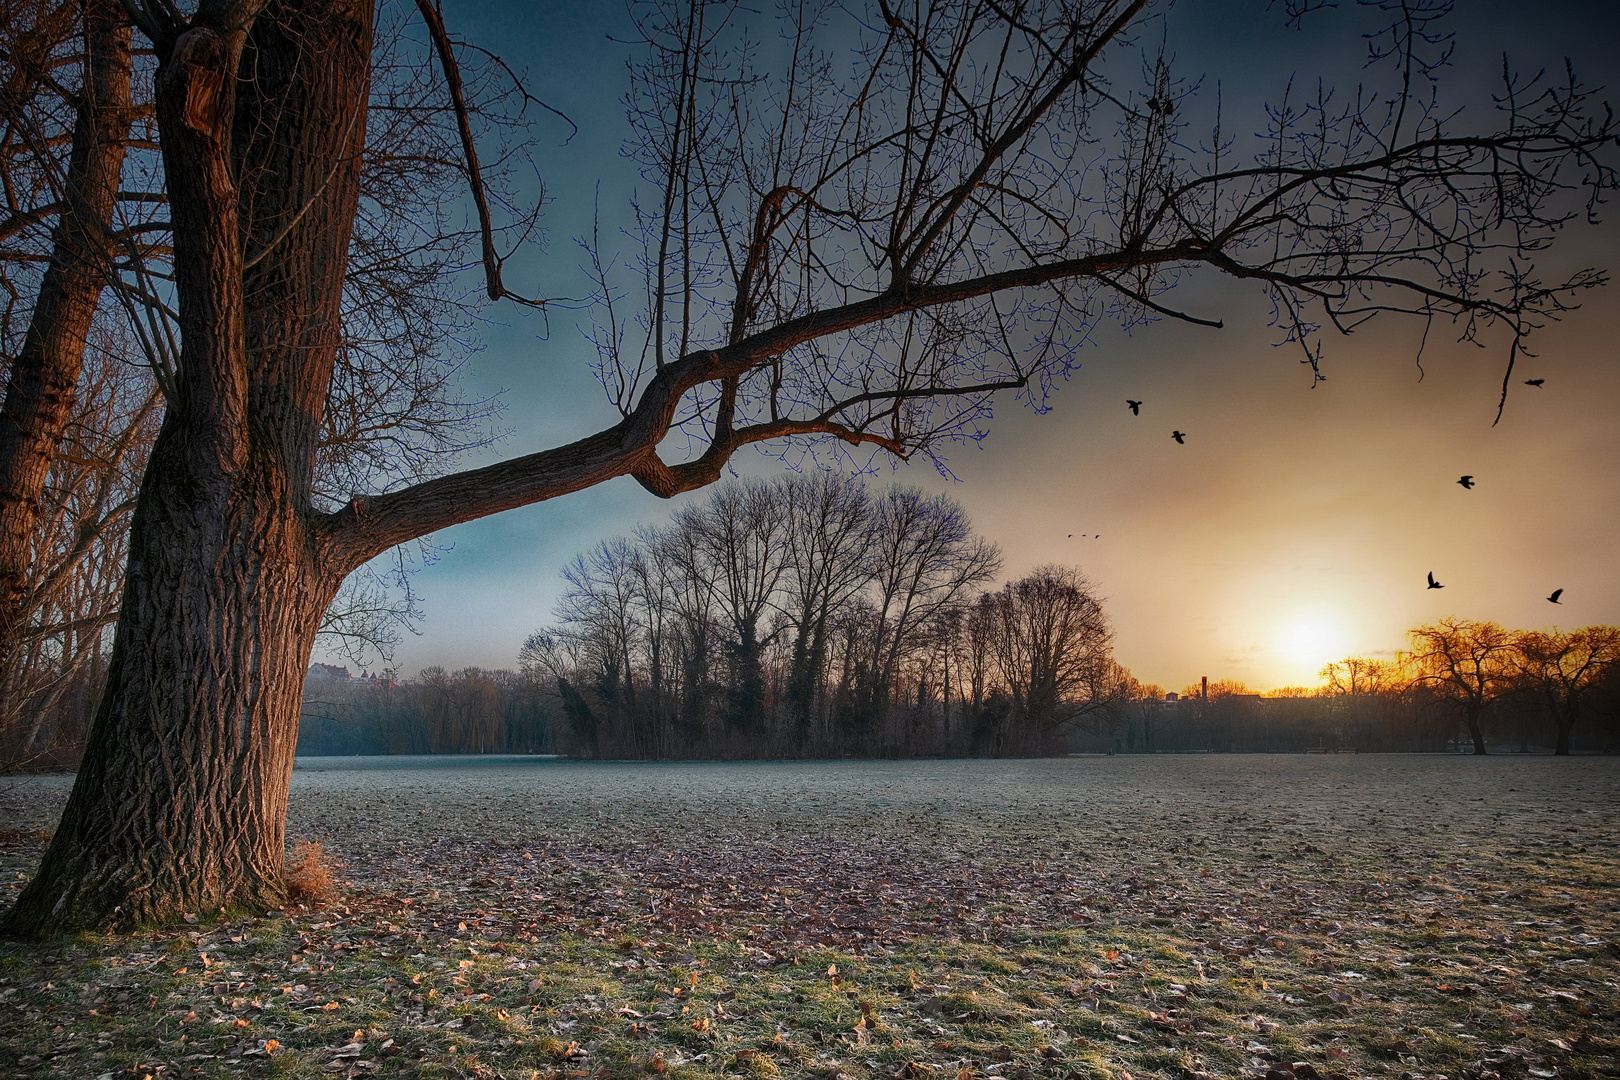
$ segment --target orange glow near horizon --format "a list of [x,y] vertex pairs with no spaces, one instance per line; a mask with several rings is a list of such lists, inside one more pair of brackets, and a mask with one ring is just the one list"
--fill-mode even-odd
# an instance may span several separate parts
[[[1498,358],[1471,347],[1429,345],[1421,380],[1411,362],[1418,342],[1402,324],[1368,327],[1339,347],[1325,383],[1312,388],[1246,339],[1211,335],[1194,343],[1191,331],[1167,327],[1176,380],[1164,374],[1171,361],[1098,363],[1070,388],[1049,419],[1008,423],[978,453],[951,460],[961,483],[937,485],[965,505],[974,524],[1005,551],[1008,578],[1048,561],[1077,565],[1096,583],[1116,632],[1116,657],[1142,681],[1176,691],[1205,677],[1241,682],[1260,692],[1291,685],[1317,687],[1322,666],[1352,655],[1386,660],[1404,647],[1409,629],[1448,616],[1492,620],[1521,630],[1620,622],[1620,564],[1611,557],[1620,496],[1612,417],[1620,395],[1620,307],[1593,306],[1545,332],[1533,372],[1547,383],[1532,390],[1516,383],[1503,421],[1493,426],[1501,376]],[[1186,447],[1167,438],[1171,426],[1189,433]],[[1139,417],[1124,407],[1126,397],[1146,401]],[[1455,483],[1464,472],[1477,478],[1471,491]],[[1427,589],[1430,571],[1445,588]],[[1546,597],[1564,588],[1556,608]]]
[[1317,610],[1298,613],[1283,620],[1276,630],[1272,650],[1280,664],[1279,674],[1285,678],[1278,685],[1316,685],[1319,681],[1318,673],[1326,665],[1345,656],[1351,641],[1346,625],[1346,620],[1340,613],[1324,610]]

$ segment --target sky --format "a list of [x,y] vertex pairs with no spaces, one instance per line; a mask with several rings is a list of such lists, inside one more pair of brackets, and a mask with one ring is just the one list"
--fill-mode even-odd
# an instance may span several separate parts
[[[1001,546],[1009,579],[1049,561],[1079,566],[1097,586],[1116,631],[1116,657],[1145,682],[1176,690],[1203,677],[1237,679],[1256,689],[1315,684],[1322,664],[1349,655],[1390,656],[1412,626],[1451,614],[1530,629],[1620,621],[1620,291],[1611,285],[1538,335],[1500,423],[1492,427],[1506,349],[1428,341],[1421,372],[1415,362],[1420,327],[1388,318],[1328,345],[1321,384],[1275,341],[1265,297],[1239,283],[1199,278],[1176,292],[1179,303],[1225,320],[1224,330],[1161,322],[1127,334],[1105,330],[1043,415],[1004,400],[984,442],[949,451],[950,480],[925,463],[901,464],[874,477],[948,493],[963,505],[980,533]],[[623,157],[626,35],[622,3],[450,3],[444,9],[451,29],[528,71],[530,89],[580,127],[541,127],[536,161],[546,186],[545,243],[517,253],[506,270],[507,285],[553,296],[588,292],[574,238],[589,232],[595,205],[610,223],[638,184],[633,164]],[[702,492],[660,502],[627,477],[581,493],[456,527],[435,537],[442,551],[413,577],[426,617],[392,662],[406,676],[427,665],[513,667],[525,636],[550,622],[563,563],[599,540],[659,521]],[[578,328],[588,311],[554,311],[548,320],[504,307],[490,312],[467,389],[501,396],[510,435],[468,465],[561,444],[617,421],[588,367],[595,351]],[[1183,0],[1172,10],[1170,40],[1182,69],[1220,77],[1226,111],[1259,126],[1259,103],[1295,80],[1354,82],[1364,48],[1341,11],[1293,32],[1264,0]],[[1456,65],[1447,83],[1482,94],[1499,71],[1504,48],[1518,68],[1561,67],[1567,56],[1586,82],[1620,90],[1620,5],[1572,0],[1458,0]],[[1620,227],[1570,228],[1550,264],[1620,267]],[[767,476],[781,466],[751,451],[736,460],[738,472]],[[1456,485],[1463,473],[1477,477],[1473,491]],[[1430,571],[1446,588],[1426,589]]]

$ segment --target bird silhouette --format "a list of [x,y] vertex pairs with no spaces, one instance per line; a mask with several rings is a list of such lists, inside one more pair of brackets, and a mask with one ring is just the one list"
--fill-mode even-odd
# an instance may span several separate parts
[[1437,589],[1444,588],[1444,586],[1436,581],[1432,572],[1432,571],[1428,573],[1427,584],[1427,589]]
[[1541,377],[1536,379],[1531,379],[1525,380],[1525,385],[1528,385],[1539,388],[1543,386],[1545,380]]
[[1127,399],[1127,403],[1134,415],[1139,415],[1142,402],[1138,400]]
[[1471,489],[1474,485],[1474,480],[1472,475],[1464,475],[1456,482],[1466,489]]
[[1175,430],[1172,434],[1172,438],[1179,444],[1185,444],[1185,433]]
[[1564,589],[1560,588],[1553,591],[1553,593],[1547,598],[1551,603],[1560,604],[1560,597]]

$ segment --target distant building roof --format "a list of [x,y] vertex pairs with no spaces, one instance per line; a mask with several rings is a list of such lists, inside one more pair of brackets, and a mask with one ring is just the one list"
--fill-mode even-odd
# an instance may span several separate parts
[[342,666],[319,663],[313,663],[309,670],[309,677],[348,681],[353,678],[347,666]]

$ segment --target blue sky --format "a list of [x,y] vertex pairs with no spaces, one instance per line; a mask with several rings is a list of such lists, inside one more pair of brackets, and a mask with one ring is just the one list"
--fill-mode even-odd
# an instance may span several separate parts
[[[1117,657],[1144,679],[1175,689],[1202,676],[1238,678],[1258,687],[1313,680],[1326,658],[1398,649],[1405,628],[1449,613],[1531,627],[1620,621],[1620,434],[1620,309],[1613,286],[1540,338],[1533,373],[1548,380],[1540,391],[1520,386],[1501,425],[1491,428],[1502,351],[1433,345],[1418,380],[1415,327],[1390,321],[1328,345],[1327,381],[1315,387],[1291,354],[1274,348],[1265,299],[1233,282],[1194,281],[1178,298],[1227,320],[1223,331],[1158,323],[1128,336],[1106,330],[1044,416],[1005,401],[987,441],[951,453],[952,483],[924,464],[896,468],[893,479],[952,494],[1005,553],[1011,576],[1050,560],[1077,564],[1100,585],[1118,632]],[[631,50],[622,4],[449,4],[449,28],[529,71],[531,89],[580,127],[566,144],[564,125],[543,125],[536,160],[547,188],[546,243],[518,253],[506,270],[510,287],[555,296],[588,291],[574,238],[589,232],[598,197],[607,236],[639,180],[620,150],[627,133],[621,102]],[[627,480],[458,527],[436,538],[448,550],[415,577],[427,618],[395,659],[406,675],[426,665],[512,667],[524,636],[549,621],[562,562],[599,539],[666,517],[673,508]],[[1327,11],[1296,32],[1263,0],[1184,0],[1170,11],[1170,41],[1183,71],[1219,80],[1227,116],[1259,127],[1259,105],[1289,81],[1354,83],[1364,52],[1353,11]],[[559,444],[617,420],[588,370],[595,351],[576,327],[589,311],[553,311],[548,335],[538,317],[503,307],[493,310],[467,385],[477,394],[501,393],[512,435],[468,464]],[[1560,67],[1568,55],[1587,82],[1615,86],[1620,4],[1458,0],[1456,65],[1448,84],[1475,99],[1498,77],[1504,47],[1519,68]],[[1620,231],[1610,225],[1566,236],[1570,262],[1620,264]],[[776,463],[745,453],[738,470],[768,474]],[[1437,594],[1421,587],[1430,569],[1449,586]],[[1480,477],[1472,493],[1454,485],[1462,472]],[[1543,597],[1563,586],[1564,608],[1552,609]],[[1140,419],[1125,409],[1126,396],[1146,401]],[[1190,433],[1186,448],[1169,440],[1172,426]]]

